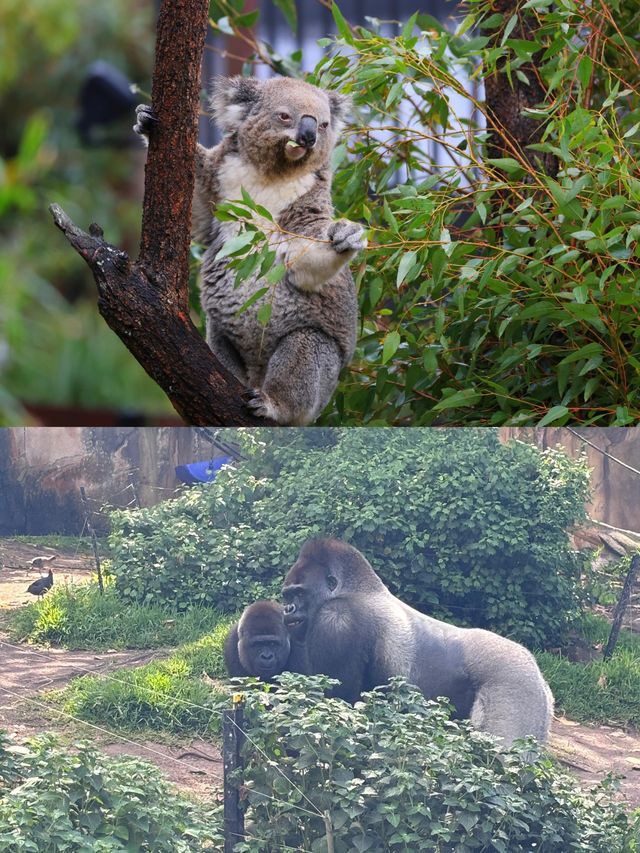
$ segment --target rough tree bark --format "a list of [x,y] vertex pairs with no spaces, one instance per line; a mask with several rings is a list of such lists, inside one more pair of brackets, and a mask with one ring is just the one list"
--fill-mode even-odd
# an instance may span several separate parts
[[219,363],[191,321],[188,306],[188,272],[191,214],[200,84],[200,67],[208,20],[209,0],[163,0],[158,22],[151,104],[159,120],[150,140],[145,177],[142,231],[139,258],[133,263],[126,253],[105,241],[100,227],[92,223],[88,234],[76,226],[57,204],[50,207],[55,223],[92,270],[98,290],[98,307],[102,316],[152,378],[160,385],[184,420],[192,424],[238,426],[269,425],[268,421],[254,417],[243,405],[244,387]]
[[[533,54],[531,63],[523,65],[521,69],[529,81],[529,85],[525,84],[514,73],[511,84],[503,68],[504,62],[495,73],[484,79],[488,125],[494,132],[488,147],[489,158],[513,157],[513,147],[525,154],[532,164],[539,159],[547,175],[556,176],[558,169],[557,157],[549,153],[527,152],[527,146],[541,141],[545,122],[523,116],[523,110],[534,107],[546,100],[546,91],[535,69],[542,53]],[[493,0],[492,11],[502,14],[502,22],[495,34],[498,43],[505,25],[514,14],[518,14],[518,21],[511,34],[512,39],[531,40],[535,21],[530,11],[521,9],[524,0]]]

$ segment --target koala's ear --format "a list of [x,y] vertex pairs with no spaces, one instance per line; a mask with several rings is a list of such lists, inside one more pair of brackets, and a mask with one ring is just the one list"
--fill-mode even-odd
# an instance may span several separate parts
[[328,91],[330,106],[332,127],[336,132],[340,131],[347,121],[350,115],[353,105],[351,96],[332,91]]
[[233,77],[215,77],[212,83],[210,106],[215,123],[225,133],[230,133],[236,130],[247,115],[252,107],[259,99],[262,82],[258,79],[239,76]]

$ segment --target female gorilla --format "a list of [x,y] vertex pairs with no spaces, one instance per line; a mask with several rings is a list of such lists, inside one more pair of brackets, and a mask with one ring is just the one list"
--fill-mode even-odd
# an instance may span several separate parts
[[306,646],[308,673],[322,673],[341,680],[334,694],[354,703],[361,692],[385,683],[391,676],[403,676],[418,687],[427,698],[446,697],[454,704],[456,717],[469,719],[473,725],[503,739],[507,747],[516,738],[532,735],[542,742],[547,738],[553,711],[553,697],[532,655],[521,645],[486,630],[461,628],[436,620],[413,609],[392,595],[361,553],[348,544],[333,539],[317,539],[304,544],[297,561],[287,574],[282,592],[285,603],[285,621],[293,638]]

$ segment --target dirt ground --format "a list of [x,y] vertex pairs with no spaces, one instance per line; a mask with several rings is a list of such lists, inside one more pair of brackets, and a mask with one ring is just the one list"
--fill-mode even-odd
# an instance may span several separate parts
[[55,731],[71,738],[86,738],[111,755],[125,754],[140,757],[158,766],[171,781],[193,794],[205,796],[220,788],[222,781],[222,759],[216,747],[201,740],[172,739],[170,743],[137,737],[131,738],[113,733],[103,727],[72,720],[48,702],[47,698],[38,694],[63,687],[71,679],[87,673],[105,673],[125,667],[139,666],[167,655],[168,651],[163,649],[103,653],[43,649],[14,643],[0,631],[0,727],[22,739],[44,731]]
[[[10,607],[18,607],[34,601],[34,596],[26,592],[28,586],[38,578],[47,574],[49,566],[53,569],[54,583],[86,583],[95,571],[95,564],[92,556],[82,553],[75,554],[71,551],[56,551],[55,549],[2,538],[0,542],[0,609]],[[59,555],[41,570],[29,567],[29,561],[39,556],[51,556],[55,554]]]
[[[201,740],[153,739],[128,738],[66,718],[54,709],[38,694],[61,687],[71,679],[87,672],[104,673],[124,667],[138,666],[168,653],[162,650],[98,653],[37,648],[13,643],[0,630],[0,727],[22,738],[43,731],[58,731],[71,738],[86,737],[109,754],[126,754],[143,758],[158,766],[171,781],[193,794],[205,796],[220,789],[223,769],[219,749]],[[640,735],[631,734],[606,726],[586,726],[558,717],[553,724],[550,744],[552,752],[566,765],[567,769],[586,785],[594,784],[610,772],[621,775],[620,796],[634,807],[640,807]],[[0,556],[4,565],[0,570],[0,610],[21,606],[34,599],[25,588],[41,574],[37,569],[27,570],[28,561],[36,556],[57,553],[53,550],[12,540],[0,540]],[[61,551],[52,564],[55,582],[84,583],[91,577],[94,566],[92,556]]]
[[[46,699],[38,694],[63,687],[68,681],[87,672],[104,673],[124,667],[139,666],[167,654],[167,650],[132,651],[104,653],[47,649],[13,643],[0,629],[0,727],[19,737],[27,737],[43,731],[55,731],[70,739],[81,737],[89,740],[111,755],[127,754],[143,758],[159,767],[168,779],[192,794],[205,796],[220,789],[222,782],[222,760],[218,748],[200,740],[159,740],[124,737],[71,720],[49,706]],[[54,574],[54,583],[87,583],[95,571],[94,556],[63,549],[59,550],[9,539],[0,539],[0,616],[9,609],[23,606],[36,600],[26,590],[28,585],[48,571],[29,567],[29,561],[38,556],[58,555],[50,564]]]

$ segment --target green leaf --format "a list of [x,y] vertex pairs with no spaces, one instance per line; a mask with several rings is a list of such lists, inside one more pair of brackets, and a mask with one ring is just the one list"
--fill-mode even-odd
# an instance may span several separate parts
[[275,6],[281,10],[287,21],[291,29],[295,33],[297,30],[297,13],[295,0],[273,0]]
[[257,320],[261,325],[266,326],[269,322],[271,318],[272,312],[272,302],[267,302],[261,306],[256,313]]
[[417,251],[407,251],[401,258],[398,268],[396,282],[396,286],[399,286],[403,283],[414,264],[417,255]]
[[569,414],[569,409],[565,406],[557,405],[552,407],[536,426],[539,427],[543,427],[563,419]]
[[219,251],[216,256],[216,260],[218,260],[236,253],[240,252],[248,247],[256,238],[256,231],[244,231],[239,234],[227,240]]
[[237,316],[245,311],[253,304],[257,301],[269,291],[269,287],[260,288],[246,300],[244,304],[237,310],[236,314]]
[[590,230],[579,230],[571,233],[571,237],[577,240],[582,240],[582,241],[591,239],[596,236],[594,232]]
[[353,36],[350,28],[335,2],[332,2],[331,11],[339,33],[349,44],[353,44]]
[[467,388],[452,394],[448,396],[436,403],[433,409],[437,411],[452,408],[459,408],[472,406],[479,402],[482,396],[480,392],[472,388]]
[[400,334],[395,330],[387,333],[384,340],[383,350],[381,359],[382,364],[386,364],[396,352],[401,342]]
[[286,273],[286,266],[281,263],[271,269],[264,277],[268,282],[272,284],[276,284],[281,281],[284,277]]
[[487,158],[486,162],[502,170],[508,174],[512,174],[523,169],[522,165],[512,158]]
[[518,21],[518,14],[516,13],[511,16],[505,27],[501,42],[503,46],[509,37],[515,26]]
[[592,59],[587,54],[578,62],[577,75],[578,79],[584,91],[588,87],[591,77],[593,65]]

